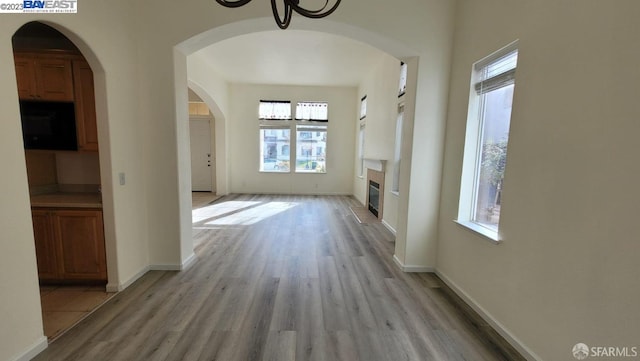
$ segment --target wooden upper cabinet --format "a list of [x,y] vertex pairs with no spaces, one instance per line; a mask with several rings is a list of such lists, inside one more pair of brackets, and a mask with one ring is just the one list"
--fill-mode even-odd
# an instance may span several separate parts
[[32,57],[16,56],[15,59],[15,64],[17,83],[18,91],[20,99],[34,99],[37,93],[36,86],[35,66],[35,62]]
[[15,61],[16,73],[19,96],[21,100],[65,101],[74,101],[74,96],[72,66],[71,61],[67,59],[39,57],[31,54],[20,54],[15,56]]
[[93,77],[93,73],[88,63],[83,60],[73,60],[73,70],[76,118],[78,149],[84,151],[98,151],[98,137],[96,117],[95,98]]

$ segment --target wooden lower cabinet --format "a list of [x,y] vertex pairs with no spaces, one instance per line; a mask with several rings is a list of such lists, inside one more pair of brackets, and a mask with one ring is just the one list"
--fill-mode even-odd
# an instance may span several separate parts
[[39,277],[41,281],[106,281],[107,279],[102,210],[56,209],[42,209],[33,209],[33,224]]

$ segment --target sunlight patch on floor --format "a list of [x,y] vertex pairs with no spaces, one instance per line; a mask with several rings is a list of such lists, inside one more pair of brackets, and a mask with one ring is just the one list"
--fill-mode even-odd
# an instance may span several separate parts
[[[251,225],[297,206],[297,203],[287,202],[269,202],[253,207],[244,207],[247,209],[227,215],[223,217],[217,218],[205,223],[206,226],[218,226],[225,225],[223,226],[236,225]],[[259,203],[257,202],[247,202],[250,203]],[[215,207],[216,205],[209,207]]]
[[192,211],[192,223],[195,224],[204,221],[208,219],[219,217],[224,215],[233,213],[243,209],[253,207],[261,203],[262,202],[244,201],[230,201],[226,202],[222,202],[196,209]]

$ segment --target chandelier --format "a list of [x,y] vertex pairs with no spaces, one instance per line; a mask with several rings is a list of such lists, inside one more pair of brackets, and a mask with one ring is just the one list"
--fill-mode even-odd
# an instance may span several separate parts
[[[286,29],[289,25],[291,21],[293,11],[305,17],[316,19],[326,17],[335,11],[342,0],[335,0],[335,4],[330,8],[329,5],[331,0],[325,0],[325,4],[321,8],[313,10],[305,9],[299,5],[300,0],[283,0],[284,4],[284,16],[281,16],[276,4],[276,0],[270,0],[274,18],[279,28]],[[221,0],[216,0],[216,2],[226,7],[235,8],[243,6],[249,3],[252,0],[239,0],[235,1]]]

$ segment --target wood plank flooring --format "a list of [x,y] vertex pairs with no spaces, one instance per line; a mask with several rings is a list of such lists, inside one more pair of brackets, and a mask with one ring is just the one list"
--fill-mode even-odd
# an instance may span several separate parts
[[195,235],[197,261],[184,272],[150,272],[50,345],[36,360],[324,360],[366,361],[387,360],[519,360],[523,359],[450,292],[434,274],[404,274],[393,263],[393,236],[379,223],[359,224],[348,207],[358,205],[354,198],[341,196],[295,196],[231,195],[199,209],[194,226],[201,230]]

